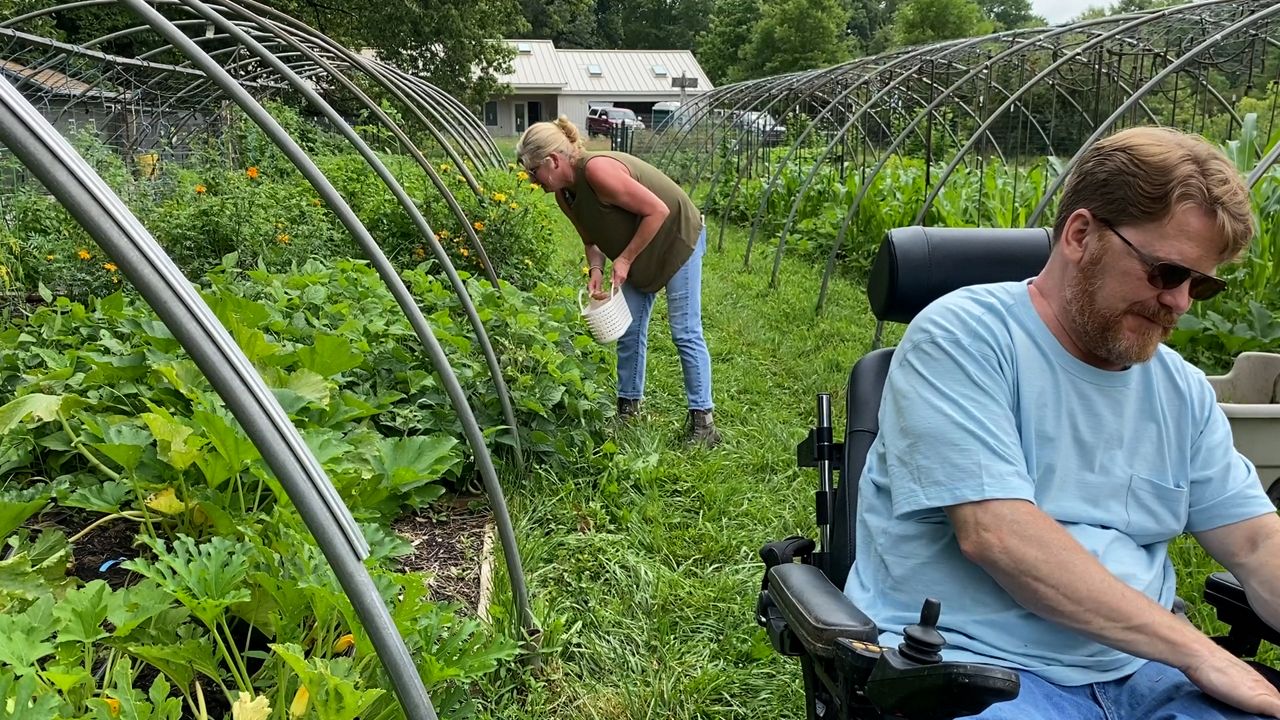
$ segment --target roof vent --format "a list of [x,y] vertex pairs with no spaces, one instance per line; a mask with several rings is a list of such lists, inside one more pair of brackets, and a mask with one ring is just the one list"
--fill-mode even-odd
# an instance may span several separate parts
[[664,65],[660,64],[656,64],[651,67],[654,77],[667,77],[669,74],[667,69]]
[[603,75],[603,71],[601,66],[597,64],[589,64],[587,68],[589,75],[593,77],[599,77]]
[[533,51],[533,47],[532,43],[526,42],[518,42],[517,45],[517,49],[519,54],[531,54]]

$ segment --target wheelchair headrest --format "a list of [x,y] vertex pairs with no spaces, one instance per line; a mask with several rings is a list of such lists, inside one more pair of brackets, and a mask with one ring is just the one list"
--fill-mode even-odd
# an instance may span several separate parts
[[871,267],[867,291],[873,314],[881,321],[908,323],[929,303],[951,291],[970,285],[1028,279],[1038,274],[1048,260],[1051,243],[1051,231],[1046,228],[944,228],[912,226],[888,231]]

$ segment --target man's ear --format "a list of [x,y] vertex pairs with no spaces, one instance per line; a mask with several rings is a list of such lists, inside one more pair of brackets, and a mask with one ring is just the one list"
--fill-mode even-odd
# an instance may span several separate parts
[[1057,242],[1058,250],[1068,259],[1076,263],[1082,262],[1091,243],[1096,241],[1100,224],[1088,209],[1081,208],[1074,211],[1069,217]]

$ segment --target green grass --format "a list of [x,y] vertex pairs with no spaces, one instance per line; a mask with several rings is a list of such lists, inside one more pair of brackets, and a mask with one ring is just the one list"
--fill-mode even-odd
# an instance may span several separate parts
[[[762,569],[755,553],[763,542],[795,534],[814,535],[811,505],[816,474],[795,468],[794,448],[813,420],[815,393],[831,392],[841,416],[844,383],[851,364],[869,348],[874,324],[861,287],[836,278],[826,313],[813,315],[820,269],[798,258],[784,258],[783,287],[770,291],[766,263],[744,272],[741,260],[747,234],[731,227],[724,252],[708,251],[704,266],[704,322],[712,356],[716,418],[726,443],[713,451],[686,449],[677,440],[685,413],[680,368],[667,328],[664,301],[656,304],[651,336],[644,417],[637,425],[616,429],[614,440],[567,474],[538,473],[509,491],[535,612],[545,628],[544,663],[538,672],[509,671],[486,689],[485,717],[578,719],[701,718],[803,718],[802,693],[797,662],[776,656],[752,617]],[[1185,537],[1173,549],[1182,579],[1182,596],[1192,603],[1193,616],[1204,628],[1212,616],[1198,605],[1203,579],[1214,565]],[[565,222],[564,277],[574,280],[581,262],[580,245]],[[509,591],[501,576],[494,600],[509,605]]]

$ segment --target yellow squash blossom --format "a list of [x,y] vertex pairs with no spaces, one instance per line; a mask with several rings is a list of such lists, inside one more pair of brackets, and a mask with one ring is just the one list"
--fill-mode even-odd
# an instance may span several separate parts
[[336,640],[333,646],[333,654],[340,654],[345,652],[351,648],[355,643],[354,635],[351,633],[347,633]]
[[259,169],[255,166],[251,166],[246,169],[245,173],[248,178],[252,180],[258,179],[260,175]]
[[290,705],[289,710],[290,718],[295,720],[302,717],[306,714],[309,700],[309,692],[304,685],[299,687]]

